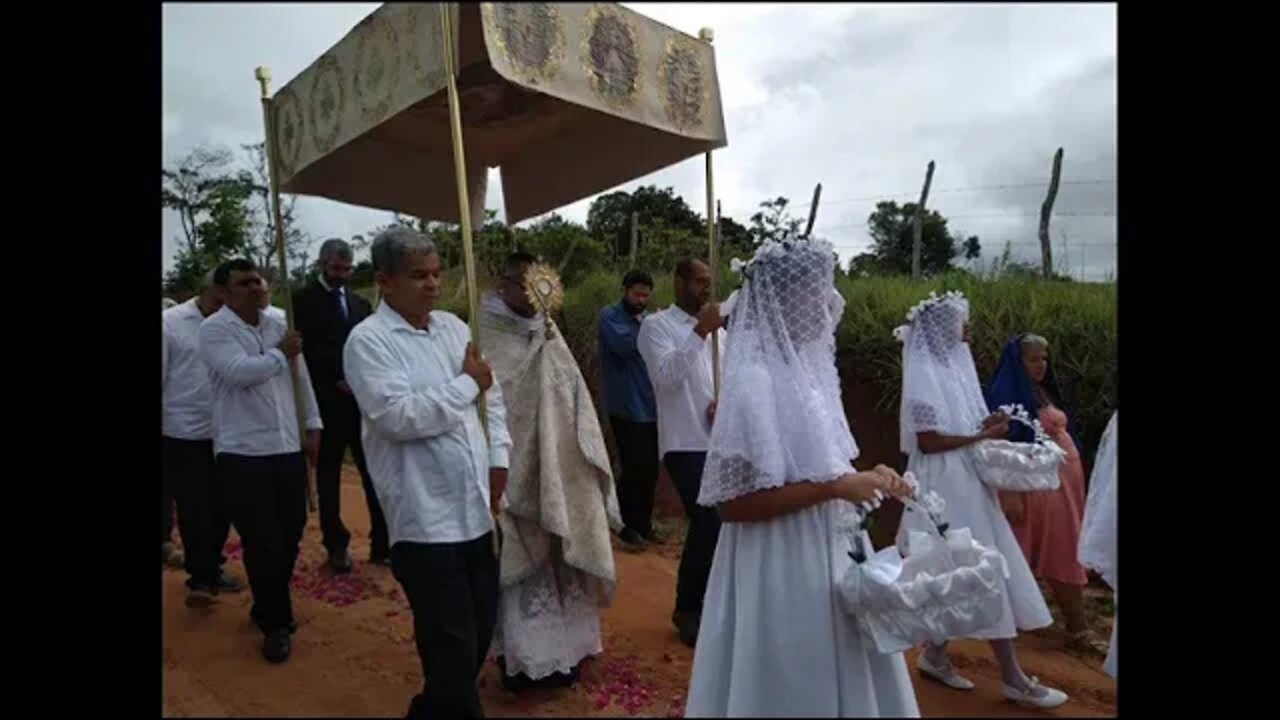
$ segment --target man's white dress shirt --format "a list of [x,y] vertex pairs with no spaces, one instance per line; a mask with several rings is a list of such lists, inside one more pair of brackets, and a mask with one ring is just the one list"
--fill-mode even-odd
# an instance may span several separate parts
[[[657,412],[660,457],[670,452],[704,452],[708,450],[711,427],[706,411],[714,399],[711,344],[711,333],[702,339],[695,331],[696,318],[677,306],[673,305],[647,317],[642,323],[637,339],[637,347],[644,361],[654,390]],[[723,329],[718,329],[720,349],[723,357],[726,336]]]
[[162,435],[175,439],[195,441],[209,440],[213,437],[212,390],[209,371],[199,352],[199,330],[205,318],[194,298],[162,312]]
[[374,487],[387,519],[390,542],[453,543],[473,540],[491,531],[489,468],[507,468],[511,441],[506,424],[504,403],[497,378],[485,395],[489,435],[487,442],[477,409],[479,385],[461,370],[470,334],[467,325],[450,312],[433,311],[426,330],[414,328],[385,301],[372,315],[354,328],[344,347],[344,374],[361,410],[363,447]]
[[[246,323],[225,305],[202,324],[199,332],[200,354],[210,371],[213,401],[214,452],[257,457],[296,453],[302,450],[290,364],[278,346],[288,330],[283,314],[261,310],[257,327]],[[301,385],[307,430],[319,430],[323,427],[306,365],[298,355]]]

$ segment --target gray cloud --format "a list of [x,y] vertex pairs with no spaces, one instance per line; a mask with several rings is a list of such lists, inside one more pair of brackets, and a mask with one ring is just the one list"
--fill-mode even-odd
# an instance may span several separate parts
[[[865,222],[877,199],[911,200],[918,193],[927,161],[938,162],[930,205],[952,219],[952,227],[982,237],[985,257],[997,256],[1005,240],[1013,241],[1016,256],[1035,259],[1037,217],[1055,148],[1065,147],[1064,180],[1053,225],[1055,253],[1066,235],[1071,272],[1099,280],[1114,268],[1115,217],[1090,217],[1116,213],[1115,184],[1080,184],[1082,180],[1112,180],[1116,173],[1116,18],[1114,5],[734,5],[637,3],[631,7],[692,35],[702,26],[715,27],[718,68],[730,145],[715,155],[717,193],[727,214],[744,221],[765,197],[789,196],[803,215],[815,182],[825,185],[816,229],[850,256],[866,245]],[[273,67],[276,87],[291,78],[375,7],[376,5],[166,5],[164,11],[164,158],[170,161],[200,142],[249,143],[261,137],[261,116],[251,70],[260,63]],[[389,214],[306,197],[298,202],[304,224],[314,237],[361,232],[387,220]],[[673,186],[696,210],[705,211],[702,161],[694,159],[623,186],[653,183]],[[583,221],[589,199],[563,208],[560,214]],[[177,220],[165,218],[165,257],[170,257]],[[489,206],[501,207],[496,172],[490,183]]]

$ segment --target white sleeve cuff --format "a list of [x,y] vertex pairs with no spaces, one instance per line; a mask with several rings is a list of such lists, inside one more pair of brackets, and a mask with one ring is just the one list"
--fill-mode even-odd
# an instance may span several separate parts
[[700,349],[704,345],[706,338],[699,336],[697,332],[691,328],[681,348],[682,351],[691,350],[696,347]]
[[480,395],[480,388],[477,382],[470,375],[463,373],[456,378],[454,382],[460,382],[459,387],[465,394],[467,401],[473,401]]
[[490,469],[500,468],[504,469],[509,468],[509,449],[502,447],[491,447],[489,451],[489,465]]
[[278,362],[286,371],[290,370],[288,358],[279,348],[271,348],[266,353],[266,354],[275,358]]

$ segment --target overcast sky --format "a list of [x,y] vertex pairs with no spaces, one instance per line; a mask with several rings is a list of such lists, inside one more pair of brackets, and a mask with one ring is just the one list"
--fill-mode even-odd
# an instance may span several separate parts
[[[1116,9],[1106,4],[879,5],[869,4],[623,4],[691,35],[706,25],[713,29],[729,145],[715,154],[715,183],[724,213],[744,223],[762,199],[786,195],[804,215],[816,182],[824,183],[815,233],[833,241],[846,259],[867,246],[866,221],[877,199],[913,200],[918,194],[929,159],[937,163],[929,205],[950,219],[953,230],[980,236],[986,261],[999,254],[1007,240],[1019,258],[1038,259],[1037,225],[1055,148],[1064,147],[1063,184],[1056,203],[1052,234],[1056,262],[1067,262],[1073,275],[1099,281],[1114,273],[1116,233]],[[239,145],[261,141],[263,130],[254,67],[270,66],[277,89],[335,43],[378,4],[168,4],[163,7],[163,163],[168,164],[200,144]],[[391,214],[315,198],[298,200],[299,220],[312,237],[349,236],[387,222]],[[697,212],[706,210],[702,160],[692,159],[621,187],[627,191],[641,184],[672,186]],[[162,210],[164,262],[169,265],[181,233],[175,214]],[[584,222],[589,199],[561,208],[561,215]],[[488,197],[491,208],[501,209],[500,188],[493,170]]]

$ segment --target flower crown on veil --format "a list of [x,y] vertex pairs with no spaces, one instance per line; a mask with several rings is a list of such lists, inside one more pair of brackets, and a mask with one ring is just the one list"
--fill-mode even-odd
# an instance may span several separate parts
[[931,291],[929,295],[910,309],[905,316],[907,323],[895,328],[892,333],[899,342],[905,344],[911,325],[918,316],[926,310],[935,305],[952,300],[967,300],[963,292],[954,290],[946,292],[940,296],[936,291]]
[[778,241],[770,240],[761,244],[750,259],[746,261],[736,258],[731,259],[730,264],[731,271],[749,280],[756,264],[781,257],[794,248],[801,245],[813,248],[826,249],[834,255],[836,252],[833,243],[823,239],[814,239],[798,238]]

